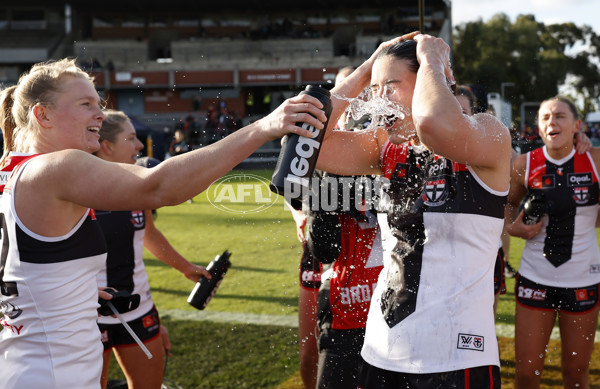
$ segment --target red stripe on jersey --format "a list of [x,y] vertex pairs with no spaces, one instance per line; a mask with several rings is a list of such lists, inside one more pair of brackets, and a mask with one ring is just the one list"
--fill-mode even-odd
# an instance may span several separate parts
[[455,162],[452,162],[453,166],[453,171],[456,172],[464,171],[468,171],[467,165]]
[[535,189],[541,189],[543,185],[542,178],[546,173],[546,161],[545,157],[543,153],[543,148],[539,148],[532,151],[528,154],[529,162],[529,173],[528,178],[527,187]]
[[575,172],[591,172],[594,183],[598,182],[598,177],[596,176],[594,168],[590,160],[589,153],[584,154],[578,157],[578,154],[575,155],[574,162],[574,168]]
[[386,144],[382,157],[383,166],[382,167],[382,172],[384,177],[390,179],[395,171],[397,163],[405,163],[407,159],[408,151],[409,147],[409,143],[407,142],[400,144],[394,144],[388,141]]

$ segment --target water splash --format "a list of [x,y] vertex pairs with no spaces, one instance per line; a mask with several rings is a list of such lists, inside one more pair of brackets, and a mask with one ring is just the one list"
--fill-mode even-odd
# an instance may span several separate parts
[[348,119],[358,121],[366,117],[370,118],[369,125],[364,129],[371,130],[380,127],[392,126],[397,120],[404,121],[410,114],[408,109],[390,100],[385,96],[372,96],[369,88],[366,88],[357,98],[348,98],[344,96],[333,94],[333,96],[341,100],[347,101],[349,104],[345,111]]

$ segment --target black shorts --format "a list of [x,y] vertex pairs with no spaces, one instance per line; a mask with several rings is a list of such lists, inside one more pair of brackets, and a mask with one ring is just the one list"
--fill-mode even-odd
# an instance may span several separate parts
[[300,264],[300,283],[302,287],[308,289],[319,290],[321,283],[321,270],[319,261],[311,255],[306,243],[304,243],[303,247],[303,251]]
[[[130,327],[143,343],[160,335],[160,321],[158,313],[154,305],[151,310],[137,319],[127,322]],[[121,323],[117,324],[98,324],[101,333],[101,337],[105,352],[116,346],[136,345],[136,342],[123,325]]]
[[447,372],[423,374],[413,374],[389,371],[374,367],[363,361],[359,379],[358,389],[443,389],[448,388],[467,389],[495,389],[501,387],[500,367],[496,366],[483,366]]
[[494,295],[502,294],[506,294],[505,273],[504,275],[505,261],[505,254],[501,246],[498,251],[494,271]]
[[515,289],[515,295],[517,303],[521,305],[536,309],[545,310],[559,310],[572,313],[584,313],[593,309],[598,305],[599,301],[598,295],[599,291],[599,284],[595,284],[588,286],[577,288],[570,288],[552,287],[537,283],[526,278],[518,273],[516,278]]
[[362,362],[362,358],[360,354],[364,340],[365,328],[341,330],[327,328],[320,331],[318,342],[319,350],[318,368],[317,389],[335,389],[356,388],[358,381],[358,376]]

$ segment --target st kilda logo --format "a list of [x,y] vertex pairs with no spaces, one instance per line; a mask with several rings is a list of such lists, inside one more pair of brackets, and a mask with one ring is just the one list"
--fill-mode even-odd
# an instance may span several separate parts
[[590,195],[587,187],[576,187],[572,189],[574,193],[573,196],[574,201],[578,204],[586,204],[590,198]]
[[132,211],[131,214],[131,221],[135,228],[142,228],[144,225],[144,216],[143,211],[137,210],[139,211]]
[[429,206],[438,206],[444,204],[448,199],[450,192],[450,181],[447,169],[448,165],[447,160],[443,159],[438,159],[426,167],[427,174],[427,178],[422,196],[424,203]]

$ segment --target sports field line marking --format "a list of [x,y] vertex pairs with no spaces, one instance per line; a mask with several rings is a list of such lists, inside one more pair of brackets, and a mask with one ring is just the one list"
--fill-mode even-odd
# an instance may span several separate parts
[[[209,311],[193,311],[178,309],[167,309],[159,311],[164,319],[168,317],[175,320],[202,321],[207,321],[223,323],[231,323],[280,326],[289,327],[298,327],[298,319],[296,315],[273,315]],[[496,325],[496,333],[498,337],[514,338],[514,325],[500,323]],[[551,335],[551,339],[556,340],[560,340],[559,328],[554,327]],[[600,331],[596,331],[595,342],[600,344]]]

